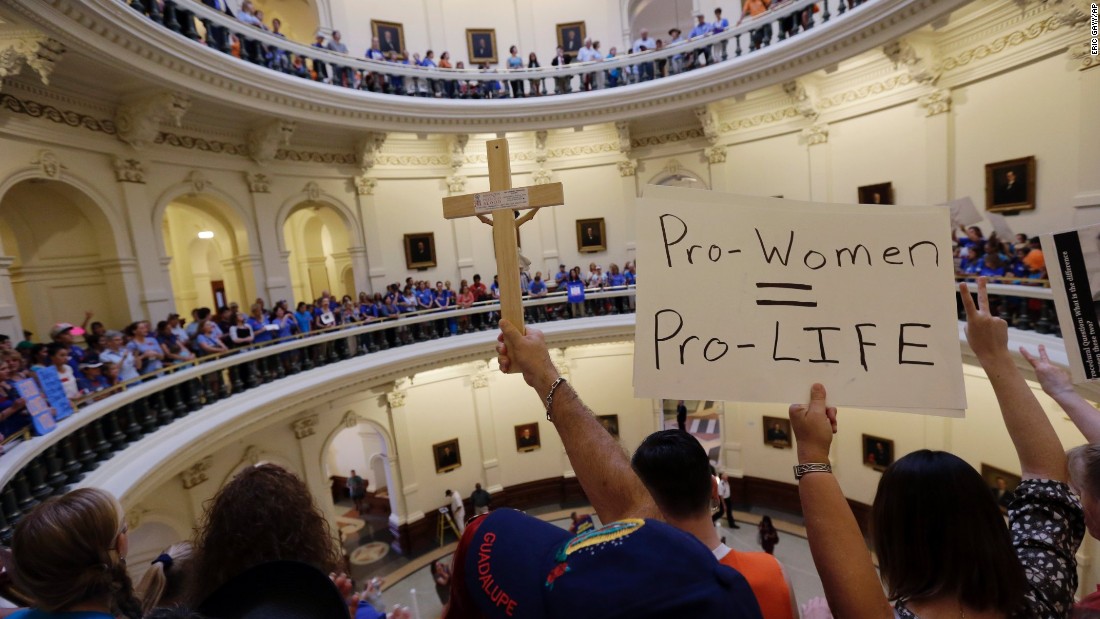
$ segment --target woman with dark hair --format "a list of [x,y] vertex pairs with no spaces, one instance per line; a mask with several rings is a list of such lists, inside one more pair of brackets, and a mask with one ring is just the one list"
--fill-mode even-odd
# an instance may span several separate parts
[[215,495],[202,517],[195,537],[191,589],[188,596],[192,607],[198,608],[206,598],[229,580],[251,567],[272,561],[285,560],[303,562],[328,573],[337,571],[341,556],[326,519],[314,502],[308,488],[298,477],[282,468],[271,464],[262,464],[242,471]]
[[[543,94],[543,79],[529,79],[531,96],[539,96]],[[530,52],[529,55],[527,67],[529,69],[537,69],[541,67],[535,52]]]
[[430,563],[430,572],[435,583],[436,592],[441,604],[445,606],[449,603],[450,597],[450,593],[451,571],[447,561],[440,559],[436,559]]
[[872,511],[873,546],[879,561],[880,583],[855,518],[828,464],[829,449],[836,426],[836,409],[826,407],[824,386],[814,384],[809,405],[791,405],[790,413],[799,463],[796,472],[811,551],[834,616],[849,618],[1038,618],[1069,617],[1077,584],[1075,553],[1085,532],[1081,505],[1066,483],[1066,457],[1050,421],[1007,350],[1007,324],[990,313],[985,278],[980,278],[977,308],[965,283],[959,287],[967,316],[967,340],[988,375],[1019,458],[1023,479],[1009,508],[1007,528],[996,502],[977,470],[948,452],[921,450],[898,459],[881,477]]
[[15,612],[11,617],[22,619],[113,619],[117,617],[140,619],[142,615],[141,605],[135,597],[125,560],[128,549],[127,529],[122,507],[115,497],[103,490],[92,488],[81,488],[62,496],[47,499],[20,520],[15,529],[12,544],[13,576],[18,587],[34,601],[34,608]]
[[765,552],[769,554],[774,554],[775,545],[779,542],[779,535],[770,517],[765,515],[758,525],[758,542]]

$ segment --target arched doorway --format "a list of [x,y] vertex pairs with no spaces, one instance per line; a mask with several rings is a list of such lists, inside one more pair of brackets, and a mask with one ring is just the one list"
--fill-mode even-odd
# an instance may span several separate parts
[[121,327],[132,320],[125,275],[131,272],[119,258],[114,231],[107,217],[93,199],[76,187],[61,181],[33,179],[16,183],[0,200],[0,252],[11,257],[10,273],[12,289],[23,328],[34,333],[35,341],[48,341],[51,325],[63,321],[80,324],[86,311],[94,312],[94,319],[112,327]]
[[255,287],[248,271],[249,265],[240,259],[249,253],[249,243],[245,226],[236,213],[216,197],[199,194],[178,197],[166,206],[162,222],[162,231],[166,252],[172,259],[169,270],[175,304],[178,312],[185,315],[195,308],[202,307],[215,308],[236,301],[245,312],[255,296]]
[[347,222],[336,208],[322,202],[305,202],[294,207],[283,225],[285,247],[289,253],[288,262],[294,299],[310,302],[319,298],[325,290],[338,298],[346,294],[357,299],[351,256],[349,252],[351,245]]
[[[376,574],[389,561],[394,559],[390,552],[390,546],[394,539],[390,526],[390,517],[396,510],[396,489],[390,465],[389,448],[385,435],[372,423],[361,421],[354,426],[342,428],[333,435],[324,454],[323,464],[326,477],[333,481],[333,496],[337,525],[351,564],[352,576],[357,579],[369,574]],[[362,513],[356,510],[344,490],[346,481],[353,470],[367,482],[367,495]]]

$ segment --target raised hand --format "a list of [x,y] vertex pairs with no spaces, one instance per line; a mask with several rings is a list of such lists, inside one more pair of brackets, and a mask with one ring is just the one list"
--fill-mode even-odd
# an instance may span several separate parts
[[1007,353],[1008,336],[1007,324],[1004,320],[991,315],[987,290],[987,279],[983,277],[978,277],[978,304],[976,308],[966,283],[960,283],[959,289],[967,317],[967,325],[965,331],[968,343],[976,355],[981,359],[997,353]]
[[557,371],[550,359],[542,331],[528,327],[525,334],[521,332],[507,320],[501,320],[497,348],[499,365],[503,373],[521,372],[528,385],[540,389],[552,382],[557,377]]
[[1038,349],[1038,357],[1033,356],[1023,346],[1019,349],[1022,356],[1031,364],[1044,391],[1053,397],[1073,391],[1072,381],[1070,375],[1065,369],[1053,364],[1050,360],[1044,345],[1040,345]]
[[789,409],[789,415],[795,437],[799,463],[826,463],[828,459],[833,435],[837,431],[836,408],[826,406],[826,388],[822,385],[816,382],[811,388],[809,405],[793,403]]

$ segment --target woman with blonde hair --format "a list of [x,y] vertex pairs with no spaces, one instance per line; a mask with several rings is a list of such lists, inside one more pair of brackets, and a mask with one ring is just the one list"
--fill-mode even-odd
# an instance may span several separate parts
[[159,606],[175,606],[182,602],[186,590],[191,558],[193,554],[193,548],[190,542],[184,541],[171,546],[155,559],[142,577],[136,589],[144,613],[148,614],[151,610]]
[[122,507],[116,498],[104,490],[93,488],[81,488],[62,496],[48,499],[36,507],[19,522],[14,531],[12,550],[14,565],[13,573],[17,586],[34,601],[34,608],[17,612],[10,616],[20,619],[59,619],[63,617],[89,619],[142,618],[141,607],[133,592],[132,583],[127,573],[125,558],[128,549],[127,530]]

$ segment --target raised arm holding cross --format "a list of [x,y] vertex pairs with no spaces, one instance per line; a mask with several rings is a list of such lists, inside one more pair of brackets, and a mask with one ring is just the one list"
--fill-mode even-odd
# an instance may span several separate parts
[[[537,210],[543,207],[565,204],[562,183],[554,183],[512,189],[508,140],[501,138],[486,142],[490,187],[490,192],[448,197],[443,199],[444,218],[449,219],[476,216],[484,222],[492,224],[501,302],[501,317],[508,320],[522,331],[524,314],[519,283],[519,257],[516,236],[517,228],[531,219]],[[522,209],[533,209],[517,219],[515,212]]]

